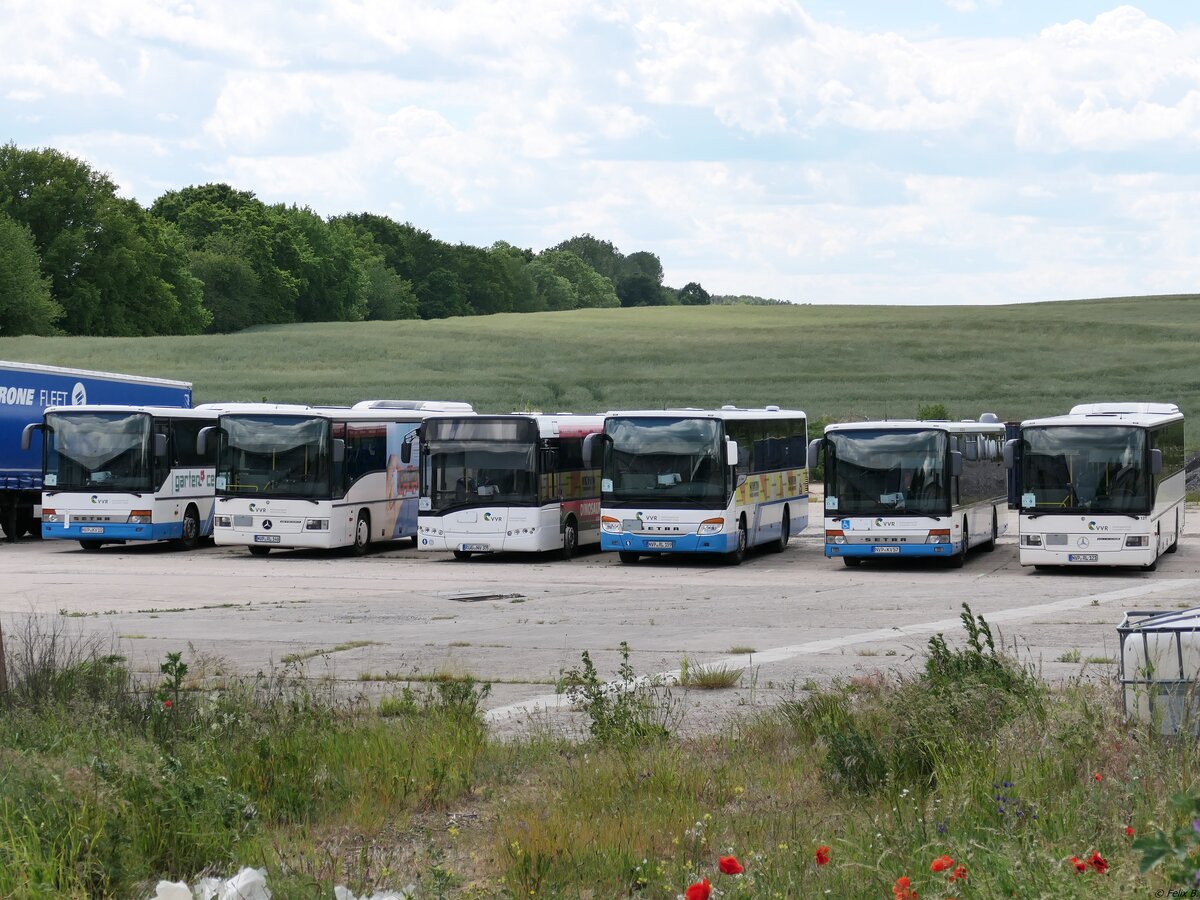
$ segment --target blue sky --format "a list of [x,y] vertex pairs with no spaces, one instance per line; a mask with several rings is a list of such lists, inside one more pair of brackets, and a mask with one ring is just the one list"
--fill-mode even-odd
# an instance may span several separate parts
[[138,0],[0,0],[0,139],[24,147],[51,146],[85,159],[145,205],[170,188],[222,180],[271,202],[306,204],[325,215],[368,210],[411,222],[444,240],[487,246],[497,239],[538,250],[585,231],[612,241],[623,251],[649,250],[661,256],[669,285],[698,281],[713,293],[746,293],[812,303],[991,303],[1195,291],[1200,245],[1200,7],[1182,2],[1123,5],[956,0],[845,3],[778,0],[635,2],[424,0],[142,2]]

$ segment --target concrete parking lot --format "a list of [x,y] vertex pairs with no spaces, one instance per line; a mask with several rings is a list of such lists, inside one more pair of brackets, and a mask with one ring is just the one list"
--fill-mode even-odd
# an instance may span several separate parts
[[167,651],[183,651],[196,674],[255,673],[281,667],[289,657],[310,676],[329,679],[346,692],[377,696],[402,687],[397,679],[469,674],[495,685],[487,703],[491,722],[502,732],[521,731],[530,721],[567,724],[577,720],[555,694],[555,682],[589,650],[603,677],[615,674],[622,640],[631,648],[631,663],[640,674],[676,672],[685,656],[691,664],[720,664],[745,669],[738,687],[720,691],[676,691],[687,730],[720,727],[731,715],[790,696],[808,684],[875,672],[911,671],[920,665],[928,636],[942,631],[951,643],[962,643],[959,615],[964,601],[996,627],[1007,644],[1049,679],[1115,676],[1118,650],[1115,630],[1125,609],[1174,609],[1200,605],[1200,510],[1192,508],[1178,553],[1163,557],[1156,572],[1091,570],[1048,573],[1020,567],[1014,536],[1003,537],[994,553],[973,553],[962,570],[929,563],[881,562],[851,569],[821,555],[819,508],[814,505],[809,528],[781,554],[752,554],[741,567],[723,567],[705,559],[669,559],[622,566],[614,554],[587,553],[569,562],[494,556],[459,562],[404,546],[378,548],[363,558],[285,551],[254,559],[245,550],[210,546],[188,554],[163,546],[112,547],[86,554],[74,543],[30,542],[0,546],[0,619],[10,639],[30,613],[113,640],[139,671],[154,673]]

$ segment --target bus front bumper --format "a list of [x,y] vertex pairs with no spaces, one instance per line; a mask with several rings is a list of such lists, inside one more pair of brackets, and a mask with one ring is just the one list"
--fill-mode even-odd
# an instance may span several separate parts
[[431,529],[423,531],[418,527],[417,546],[419,550],[429,552],[469,552],[473,553],[542,552],[561,546],[561,533],[555,529],[543,528],[528,528],[510,535],[504,532],[486,533],[466,533],[442,530],[440,534]]
[[619,551],[643,554],[670,553],[729,553],[736,550],[738,537],[737,533],[707,535],[687,534],[664,537],[622,532],[622,533],[601,533],[601,549],[605,551]]
[[144,542],[166,540],[176,540],[182,538],[182,522],[157,524],[135,524],[119,523],[85,524],[65,526],[61,523],[48,523],[43,520],[42,527],[42,538],[48,540],[94,541],[105,543]]
[[1041,565],[1071,567],[1104,566],[1146,566],[1155,562],[1157,549],[1153,546],[1134,548],[1122,548],[1110,550],[1096,550],[1094,545],[1087,548],[1070,550],[1053,550],[1042,548],[1021,546],[1019,552],[1019,561],[1022,566],[1036,566]]
[[945,558],[963,552],[963,541],[953,543],[937,544],[877,544],[873,543],[853,544],[825,544],[825,556],[829,558],[851,557],[858,558],[875,558],[882,559],[904,557],[921,557],[925,558],[938,557]]

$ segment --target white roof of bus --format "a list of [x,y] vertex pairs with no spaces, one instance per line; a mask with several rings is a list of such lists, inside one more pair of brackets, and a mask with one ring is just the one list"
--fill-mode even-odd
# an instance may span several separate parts
[[0,369],[23,371],[30,370],[49,374],[81,376],[104,380],[113,380],[190,389],[194,386],[189,382],[137,375],[53,366],[13,361],[0,360]]
[[180,418],[205,418],[214,419],[221,413],[227,411],[236,411],[241,406],[249,406],[251,404],[206,404],[196,407],[183,407],[148,405],[91,404],[50,406],[45,409],[45,414],[96,413],[139,413]]
[[1183,421],[1183,415],[1176,405],[1164,403],[1122,402],[1083,404],[1075,406],[1065,415],[1026,420],[1021,423],[1021,427],[1051,426],[1109,426],[1148,427],[1172,421]]
[[728,420],[772,418],[788,419],[793,418],[807,418],[806,413],[800,410],[782,409],[776,406],[768,406],[764,408],[740,408],[733,406],[725,406],[718,409],[684,408],[671,408],[652,410],[624,410],[608,411],[607,417],[625,417],[710,418]]
[[[603,431],[605,415],[601,414],[576,414],[567,412],[551,414],[514,412],[510,414],[471,414],[469,418],[479,417],[491,420],[516,420],[533,421],[538,427],[540,437],[555,437],[559,435],[561,426],[568,426],[578,429],[589,429],[599,432]],[[452,415],[437,414],[428,416],[426,420],[456,420],[464,417],[460,415]]]
[[832,423],[825,427],[825,434],[836,431],[869,430],[941,430],[950,433],[970,433],[993,432],[1001,434],[1005,431],[1004,423],[999,422],[966,420],[960,421],[938,420],[882,420],[875,421]]
[[259,403],[230,404],[232,408],[222,414],[297,416],[322,417],[336,420],[373,421],[420,421],[439,412],[453,412],[458,415],[474,415],[473,410],[469,404],[454,402],[424,401],[363,401],[352,407],[336,406],[314,406],[298,404],[281,404]]

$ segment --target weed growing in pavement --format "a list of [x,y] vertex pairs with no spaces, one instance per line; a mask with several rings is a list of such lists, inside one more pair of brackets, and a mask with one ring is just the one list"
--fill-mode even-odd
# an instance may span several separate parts
[[678,723],[679,706],[665,680],[657,677],[637,675],[629,661],[630,650],[627,642],[620,642],[621,661],[615,682],[601,681],[588,650],[581,653],[582,666],[564,673],[565,692],[571,703],[581,708],[588,715],[590,735],[601,744],[628,745],[668,737]]

